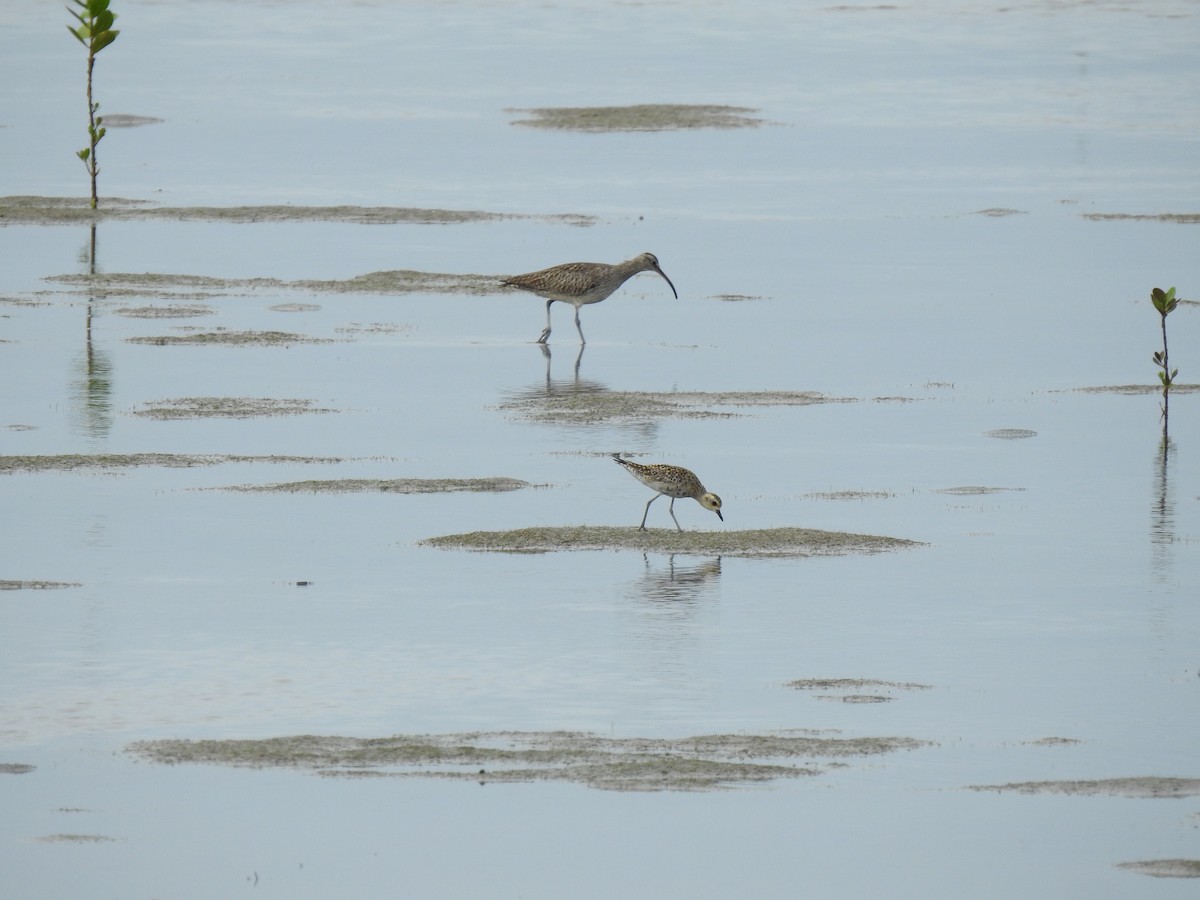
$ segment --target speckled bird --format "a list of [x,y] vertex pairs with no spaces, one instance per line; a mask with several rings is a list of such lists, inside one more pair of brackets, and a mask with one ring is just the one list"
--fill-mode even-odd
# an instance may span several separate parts
[[673,511],[674,499],[693,497],[703,508],[713,511],[723,521],[721,510],[722,502],[719,496],[708,491],[695,474],[686,468],[667,464],[641,464],[621,458],[617,453],[612,458],[637,479],[657,493],[647,502],[640,529],[644,531],[650,505],[660,496],[671,497],[669,512],[679,531],[683,531]]
[[502,284],[531,292],[546,299],[546,325],[536,343],[546,343],[551,333],[551,305],[558,300],[575,306],[575,322],[582,344],[587,344],[581,327],[579,312],[582,305],[598,303],[606,299],[635,274],[650,271],[655,272],[665,279],[677,299],[678,294],[672,282],[660,267],[657,256],[648,252],[617,264],[578,262],[566,263],[530,273],[502,278]]

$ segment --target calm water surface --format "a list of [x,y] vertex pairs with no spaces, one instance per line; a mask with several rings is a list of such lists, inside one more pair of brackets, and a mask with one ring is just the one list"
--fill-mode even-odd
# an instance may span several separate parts
[[[1199,4],[914,3],[895,6],[750,3],[116,3],[122,36],[96,63],[102,110],[162,118],[162,124],[110,131],[102,146],[101,193],[175,206],[362,204],[597,216],[591,228],[527,219],[452,226],[106,221],[97,230],[100,271],[340,280],[385,269],[511,274],[577,258],[613,261],[652,249],[680,291],[643,276],[582,316],[591,342],[580,357],[569,310],[556,309],[549,361],[534,345],[544,306],[524,295],[383,297],[259,288],[235,295],[96,299],[45,278],[86,271],[84,227],[0,226],[0,446],[4,455],[157,452],[341,457],[340,464],[265,463],[0,476],[0,579],[79,582],[73,589],[0,593],[0,762],[37,765],[28,775],[0,775],[0,876],[15,896],[421,896],[914,897],[1191,896],[1195,881],[1147,878],[1114,867],[1129,860],[1195,858],[1200,801],[975,793],[967,785],[1141,776],[1199,777],[1200,629],[1200,432],[1194,395],[1175,396],[1165,458],[1157,398],[1078,389],[1153,382],[1159,322],[1146,297],[1155,285],[1197,297],[1197,225],[1083,217],[1200,212]],[[934,745],[792,782],[706,794],[618,794],[571,785],[468,785],[155,766],[131,762],[121,751],[133,739],[574,729],[628,738],[792,729],[916,737]],[[622,450],[688,466],[725,499],[725,525],[687,500],[675,511],[686,528],[812,527],[908,537],[926,546],[890,555],[812,560],[717,559],[614,553],[478,555],[418,547],[434,534],[543,525],[637,523],[647,494],[600,454]],[[3,0],[0,195],[81,195],[82,58],[54,4]],[[619,391],[815,390],[852,403],[733,409],[737,416],[572,427],[531,422],[505,404],[578,387]],[[656,103],[730,104],[758,109],[759,129],[579,135],[512,126],[524,107]],[[518,477],[544,487],[499,495],[256,495],[210,489],[312,478],[493,477]],[[298,397],[333,413],[164,422],[134,415],[156,401],[186,397]],[[292,331],[334,342],[279,348],[168,347],[127,342],[191,327]],[[930,685],[884,704],[843,704],[783,686],[802,678],[870,678]],[[1181,381],[1200,381],[1196,307],[1182,305],[1168,322]],[[196,319],[130,318],[123,307],[204,304]],[[43,841],[54,834],[100,835],[106,842]],[[988,436],[1007,427],[1036,432],[1023,440]]]

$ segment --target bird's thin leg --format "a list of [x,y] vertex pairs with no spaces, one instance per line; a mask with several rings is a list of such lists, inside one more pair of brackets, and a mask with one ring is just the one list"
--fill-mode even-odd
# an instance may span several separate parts
[[679,532],[683,531],[677,520],[673,511],[673,504],[675,498],[672,498],[669,506],[669,510],[670,514],[676,525]]
[[575,323],[581,339],[581,344],[586,344],[586,340],[582,331],[580,320],[580,306],[575,306]]
[[645,531],[646,529],[645,525],[650,505],[661,495],[656,493],[646,504],[644,515],[640,526],[640,530]]
[[546,307],[546,324],[545,328],[536,342],[542,344],[546,343],[551,333],[551,316],[550,314],[551,306],[554,300],[547,300]]

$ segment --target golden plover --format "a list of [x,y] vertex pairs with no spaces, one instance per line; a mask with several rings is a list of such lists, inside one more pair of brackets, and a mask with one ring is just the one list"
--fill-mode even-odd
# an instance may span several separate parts
[[694,473],[685,468],[667,464],[655,464],[645,465],[621,458],[618,454],[613,454],[613,458],[642,483],[657,492],[647,503],[640,529],[644,531],[650,505],[660,496],[671,497],[669,511],[679,531],[683,531],[673,511],[674,500],[689,497],[695,499],[701,506],[715,512],[723,522],[722,502],[719,496],[708,491]]

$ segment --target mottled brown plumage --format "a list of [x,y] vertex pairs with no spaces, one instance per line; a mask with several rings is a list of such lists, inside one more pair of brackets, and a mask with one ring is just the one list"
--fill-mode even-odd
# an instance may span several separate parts
[[558,265],[534,272],[509,277],[502,280],[502,284],[531,292],[546,299],[547,322],[536,343],[546,343],[551,332],[550,306],[557,300],[575,306],[575,321],[582,343],[587,343],[580,324],[579,311],[581,306],[601,302],[617,290],[633,275],[646,271],[656,272],[665,279],[678,299],[678,295],[671,281],[662,270],[654,254],[647,252],[618,264],[575,262]]
[[642,483],[657,492],[647,503],[640,529],[644,531],[650,505],[660,496],[672,497],[669,512],[679,531],[683,531],[673,512],[674,499],[691,497],[702,506],[714,512],[723,521],[721,510],[722,502],[719,496],[708,491],[694,473],[685,468],[667,464],[640,464],[613,454],[613,458]]

